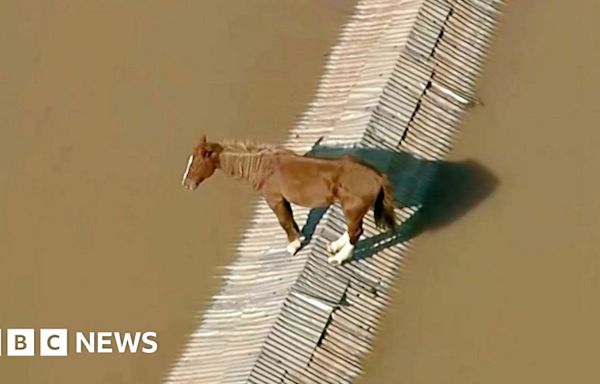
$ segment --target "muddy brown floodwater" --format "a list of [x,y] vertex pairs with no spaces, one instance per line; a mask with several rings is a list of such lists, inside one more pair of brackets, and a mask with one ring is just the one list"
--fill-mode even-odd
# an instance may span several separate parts
[[26,383],[160,383],[197,321],[195,315],[216,289],[218,266],[229,264],[233,256],[231,247],[246,223],[254,196],[247,186],[217,176],[193,194],[179,186],[188,153],[201,132],[215,138],[250,138],[273,141],[282,139],[312,97],[329,50],[352,9],[353,2],[337,0],[285,1],[77,1],[61,2],[13,0],[0,3],[0,287],[0,328],[67,328],[73,331],[158,331],[159,352],[155,354],[73,354],[66,358],[0,357],[0,383]]
[[486,106],[475,108],[467,118],[452,156],[453,160],[473,159],[493,173],[499,181],[493,194],[452,223],[417,239],[406,274],[398,281],[394,303],[387,315],[374,352],[368,360],[366,377],[360,383],[594,383],[600,382],[597,357],[600,340],[600,153],[600,31],[598,21],[600,1],[509,1],[501,29],[479,89]]
[[[159,383],[196,323],[194,316],[216,289],[217,267],[232,261],[231,246],[245,225],[253,196],[245,185],[217,177],[194,194],[178,186],[190,145],[200,132],[221,137],[252,137],[261,140],[280,140],[311,98],[330,47],[353,6],[353,1],[211,1],[195,2],[82,2],[4,1],[0,7],[0,295],[0,327],[64,328],[87,331],[158,331],[160,352],[153,355],[71,355],[67,358],[0,358],[0,383]],[[597,27],[598,1],[511,1],[480,87],[485,105],[469,113],[452,160],[474,159],[499,180],[492,194],[450,224],[419,236],[406,273],[398,281],[394,305],[388,310],[374,353],[369,356],[364,383],[532,383],[599,382],[597,348],[600,343],[600,261],[600,199],[599,163],[600,34]]]

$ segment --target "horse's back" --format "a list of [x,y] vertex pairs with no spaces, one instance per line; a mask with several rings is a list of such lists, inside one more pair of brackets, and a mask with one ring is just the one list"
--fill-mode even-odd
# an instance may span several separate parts
[[278,188],[286,199],[291,202],[302,206],[311,207],[326,206],[332,204],[335,198],[335,186],[337,182],[337,176],[339,173],[339,165],[333,163],[294,154],[289,154],[281,153],[277,155],[277,165],[274,174],[272,186]]
[[292,154],[282,153],[284,161],[289,165],[289,168],[294,168],[296,171],[313,175],[317,173],[320,175],[333,175],[333,177],[338,178],[344,174],[354,174],[358,177],[367,175],[372,174],[379,177],[381,174],[376,168],[356,157],[352,155],[347,154],[334,158],[315,156],[301,156],[292,152]]

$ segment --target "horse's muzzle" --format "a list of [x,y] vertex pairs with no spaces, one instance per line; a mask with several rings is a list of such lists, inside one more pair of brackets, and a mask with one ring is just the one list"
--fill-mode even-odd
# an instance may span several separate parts
[[186,180],[182,182],[182,185],[187,189],[191,191],[195,190],[198,187],[199,183],[200,182],[197,182],[189,180]]

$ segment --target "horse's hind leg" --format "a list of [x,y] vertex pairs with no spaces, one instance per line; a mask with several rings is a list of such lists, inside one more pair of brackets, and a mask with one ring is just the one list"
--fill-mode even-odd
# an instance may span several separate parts
[[293,217],[293,213],[289,202],[281,197],[277,199],[267,199],[267,203],[276,215],[281,226],[286,233],[288,241],[287,251],[292,255],[296,253],[299,249],[301,247],[300,234],[299,228]]
[[[369,205],[363,203],[361,199],[354,198],[349,201],[343,201],[342,205],[347,224],[348,229],[345,236],[346,241],[342,245],[340,249],[332,256],[327,259],[331,263],[341,264],[352,257],[355,246],[363,232],[363,219],[368,210]],[[338,241],[342,240],[341,237]]]
[[336,240],[331,242],[327,247],[328,252],[334,254],[341,250],[344,245],[349,242],[349,236],[348,231],[346,231]]

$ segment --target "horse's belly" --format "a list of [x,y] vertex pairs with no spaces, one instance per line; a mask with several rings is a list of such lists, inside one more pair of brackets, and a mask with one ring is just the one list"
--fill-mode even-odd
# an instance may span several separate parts
[[334,197],[326,183],[320,182],[311,182],[300,185],[291,186],[284,189],[283,194],[286,199],[292,203],[301,206],[313,208],[316,207],[322,207],[330,205],[334,202]]
[[331,205],[334,201],[334,177],[336,169],[331,163],[303,157],[289,157],[280,163],[276,179],[280,182],[280,190],[286,199],[294,204],[306,207],[321,207]]

